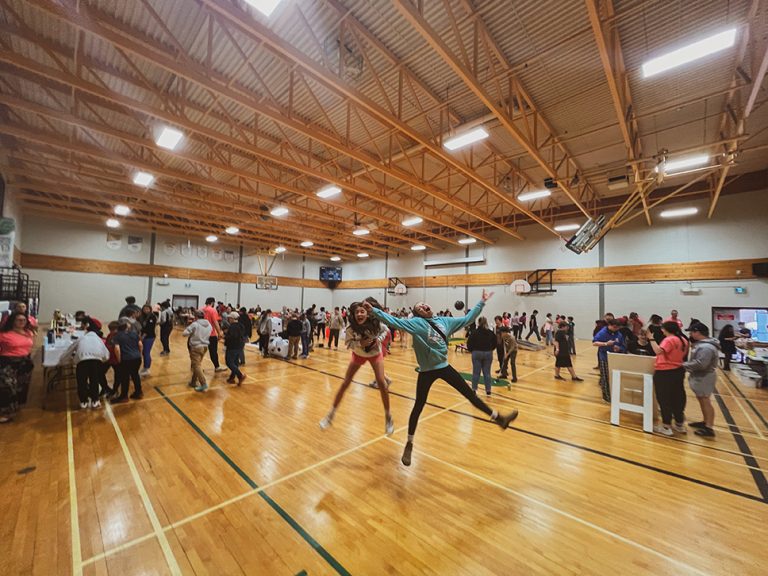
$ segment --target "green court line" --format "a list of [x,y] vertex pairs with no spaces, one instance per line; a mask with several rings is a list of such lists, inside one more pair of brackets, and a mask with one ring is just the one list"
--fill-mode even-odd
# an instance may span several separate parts
[[[510,386],[511,382],[507,380],[503,379],[492,378],[492,386],[508,388]],[[472,374],[460,372],[460,374],[466,381],[471,383],[472,379]],[[484,385],[483,381],[482,375],[478,385]]]
[[308,574],[306,570],[302,570],[295,575],[296,576],[308,576]]
[[[287,523],[339,574],[345,576],[352,576],[349,572],[287,512],[269,496],[262,491],[256,493]],[[160,389],[155,387],[158,393],[162,395],[164,399],[223,460],[254,490],[259,490],[258,484],[245,473],[213,440]]]

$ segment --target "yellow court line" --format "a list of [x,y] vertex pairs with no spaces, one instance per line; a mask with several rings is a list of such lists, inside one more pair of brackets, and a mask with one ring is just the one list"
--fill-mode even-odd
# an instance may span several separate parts
[[[306,473],[368,446],[388,437],[384,435],[380,435],[362,444],[345,450],[327,458],[254,489],[246,492],[161,528],[163,532],[169,531],[240,501],[286,481]],[[155,537],[157,533],[153,532],[142,536],[96,555],[84,561],[82,565],[89,565],[97,561],[125,550]],[[467,401],[465,398],[453,405],[442,409],[419,420],[420,423],[456,408]],[[407,425],[396,429],[394,434],[407,430]]]
[[83,568],[79,524],[79,514],[77,500],[73,438],[71,415],[71,411],[67,410],[67,441],[68,463],[70,506],[70,520],[71,536],[72,558],[72,570],[74,576],[82,576],[82,566]]
[[113,412],[110,404],[106,404],[106,412],[112,424],[123,452],[146,511],[158,540],[171,572],[174,576],[181,575],[181,570],[173,553],[143,484],[135,464]]
[[449,467],[463,474],[516,496],[521,499],[544,508],[556,514],[567,518],[621,542],[629,545],[669,562],[678,567],[704,576],[708,574],[680,560],[676,559],[656,550],[589,521],[513,489],[493,480],[429,454],[421,450],[413,450],[418,454]]
[[[761,430],[752,419],[736,395],[732,395],[733,399],[744,415],[749,423],[755,430],[760,439],[765,440],[765,437]],[[717,377],[724,385],[726,389],[729,389],[728,385],[725,380],[722,376],[722,374],[718,373]]]

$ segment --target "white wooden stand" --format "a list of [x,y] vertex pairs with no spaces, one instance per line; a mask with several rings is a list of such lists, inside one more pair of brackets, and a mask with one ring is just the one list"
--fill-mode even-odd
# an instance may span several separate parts
[[[616,369],[612,369],[611,410],[611,424],[616,425],[620,425],[620,410],[636,413],[643,414],[643,430],[649,433],[653,432],[654,405],[653,394],[653,378],[652,374]],[[643,401],[642,405],[627,403],[621,401],[621,378],[622,374],[641,376],[643,379]]]

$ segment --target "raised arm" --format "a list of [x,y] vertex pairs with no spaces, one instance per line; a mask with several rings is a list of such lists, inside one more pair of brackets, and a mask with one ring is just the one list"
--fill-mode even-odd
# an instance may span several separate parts
[[412,333],[416,330],[414,320],[405,318],[397,318],[379,309],[372,306],[367,302],[364,302],[363,305],[371,315],[372,314],[382,322],[388,326],[408,332]]
[[468,314],[462,317],[453,318],[449,317],[442,317],[448,329],[448,334],[453,333],[462,328],[474,322],[478,318],[484,307],[486,302],[493,296],[494,292],[487,293],[484,289],[483,291],[481,299]]

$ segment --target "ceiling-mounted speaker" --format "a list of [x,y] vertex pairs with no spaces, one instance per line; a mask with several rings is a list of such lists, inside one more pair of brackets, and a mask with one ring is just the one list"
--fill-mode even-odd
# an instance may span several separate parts
[[620,173],[616,174],[608,174],[608,184],[607,186],[609,190],[618,190],[628,188],[629,184],[628,176],[624,173]]
[[544,184],[545,188],[550,189],[556,189],[558,186],[554,179],[552,178],[545,178],[544,180]]

